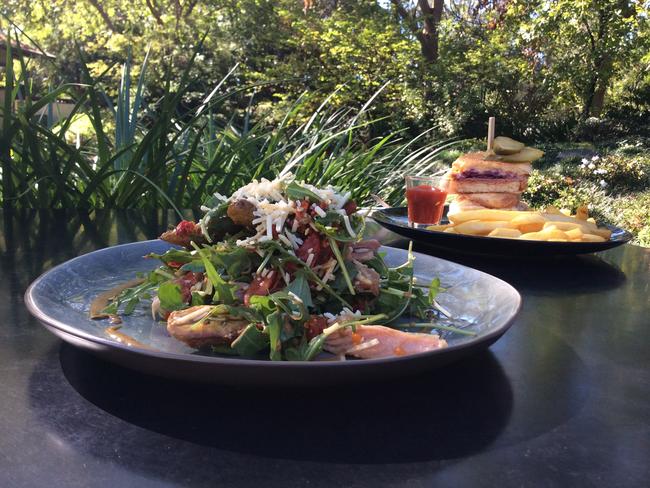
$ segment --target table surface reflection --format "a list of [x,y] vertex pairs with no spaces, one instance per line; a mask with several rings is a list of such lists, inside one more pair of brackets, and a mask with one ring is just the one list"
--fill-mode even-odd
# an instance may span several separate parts
[[[523,296],[523,310],[514,325],[490,350],[431,373],[383,383],[318,389],[252,389],[188,384],[140,374],[102,361],[57,339],[28,314],[22,297],[29,283],[42,272],[77,255],[114,244],[154,238],[177,220],[173,213],[112,211],[26,211],[1,214],[0,271],[3,285],[0,291],[0,486],[131,487],[167,486],[316,487],[430,486],[435,483],[452,486],[643,486],[650,473],[650,250],[628,245],[596,255],[535,261],[453,255],[416,245],[415,249],[486,271],[511,283]],[[384,243],[404,248],[406,243],[394,235],[373,227]]]

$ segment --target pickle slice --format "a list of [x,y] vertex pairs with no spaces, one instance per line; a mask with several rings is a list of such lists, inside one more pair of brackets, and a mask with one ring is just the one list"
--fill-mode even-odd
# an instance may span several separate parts
[[509,155],[517,153],[523,150],[525,146],[523,143],[519,142],[507,137],[501,136],[497,136],[494,140],[493,148],[497,155]]
[[500,156],[500,160],[504,162],[515,163],[529,163],[535,160],[540,158],[544,155],[543,151],[530,147],[524,147],[522,150],[514,154]]

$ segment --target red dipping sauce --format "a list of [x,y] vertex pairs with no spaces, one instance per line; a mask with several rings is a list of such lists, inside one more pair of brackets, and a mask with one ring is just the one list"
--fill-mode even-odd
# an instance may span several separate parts
[[410,223],[425,224],[437,224],[441,220],[447,195],[446,191],[427,185],[420,185],[406,189],[406,195],[408,206],[408,219]]

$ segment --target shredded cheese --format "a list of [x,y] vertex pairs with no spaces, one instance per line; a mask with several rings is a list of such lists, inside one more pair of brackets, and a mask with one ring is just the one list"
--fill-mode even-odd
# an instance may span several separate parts
[[343,218],[345,226],[348,232],[352,238],[356,238],[358,236],[357,235],[352,228],[349,218],[347,215],[344,215]]

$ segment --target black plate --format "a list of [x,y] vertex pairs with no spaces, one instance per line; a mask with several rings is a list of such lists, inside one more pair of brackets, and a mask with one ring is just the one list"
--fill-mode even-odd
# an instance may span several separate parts
[[[427,285],[435,277],[439,277],[445,290],[439,297],[439,301],[452,315],[450,324],[476,331],[476,337],[454,334],[444,335],[450,347],[415,355],[384,359],[336,361],[294,362],[275,362],[203,353],[192,349],[169,336],[163,323],[154,321],[146,304],[124,319],[122,331],[146,347],[129,347],[106,334],[106,321],[93,321],[88,318],[89,305],[97,294],[132,279],[137,271],[145,272],[154,268],[158,262],[141,257],[151,252],[162,253],[171,246],[161,241],[147,241],[103,249],[71,260],[49,271],[37,279],[26,292],[26,306],[49,330],[64,340],[114,362],[148,373],[189,380],[222,383],[265,385],[310,385],[335,384],[393,377],[437,367],[489,346],[508,329],[520,307],[521,298],[512,286],[488,274],[454,263],[430,256],[416,253],[415,274],[420,284]],[[396,266],[406,261],[406,250],[383,247],[387,264]]]
[[[375,210],[372,215],[373,219],[386,228],[400,235],[438,248],[465,253],[533,258],[544,256],[585,254],[602,251],[625,244],[633,238],[631,234],[623,229],[609,225],[600,225],[612,230],[612,235],[609,241],[603,242],[555,242],[512,239],[455,234],[410,227],[408,223],[406,207],[394,207]],[[441,223],[448,223],[446,212]]]

